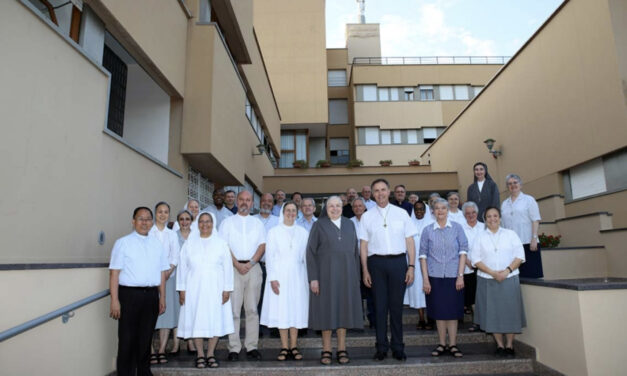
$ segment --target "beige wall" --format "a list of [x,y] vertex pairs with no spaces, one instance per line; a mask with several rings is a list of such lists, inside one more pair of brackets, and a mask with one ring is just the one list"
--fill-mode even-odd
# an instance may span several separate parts
[[620,74],[623,91],[623,95],[625,99],[625,103],[627,106],[627,3],[622,0],[608,0],[612,23],[612,27],[614,31],[614,39]]
[[[5,341],[0,344],[0,361],[3,375],[35,375],[44,372],[50,375],[104,375],[114,370],[117,347],[117,323],[108,317],[110,298],[106,297],[74,311],[74,316],[65,324],[58,318]],[[4,311],[0,318],[0,330],[4,330],[32,319],[102,291],[108,288],[108,272],[106,268],[88,269],[35,270],[27,271],[0,271],[0,284],[11,287],[0,290],[0,298],[6,302],[11,302],[11,308]],[[36,354],[37,361],[28,355]]]
[[182,152],[190,156],[191,164],[216,182],[226,185],[242,185],[247,177],[258,187],[262,188],[262,175],[272,174],[272,167],[266,156],[251,156],[259,142],[245,114],[245,93],[244,88],[221,40],[215,25],[209,25],[193,25],[190,34],[190,42],[187,72],[187,89],[184,107],[182,141]]
[[352,78],[352,84],[372,84],[376,83],[379,86],[413,86],[420,84],[430,85],[431,84],[437,84],[441,85],[454,84],[485,85],[503,65],[469,65],[463,64],[449,65],[445,64],[435,65],[426,65],[356,65],[353,67]]
[[[331,70],[334,69],[347,69],[348,61],[348,50],[345,48],[335,48],[331,49],[326,49],[327,55],[327,69]],[[347,75],[348,77],[348,70]]]
[[440,126],[447,125],[443,122],[442,111],[442,102],[399,101],[399,102],[354,102],[355,120],[355,126],[374,126],[378,125],[383,129],[401,129]]
[[[409,167],[400,169],[401,172],[394,172],[394,167],[373,169],[363,168],[343,169],[339,168],[329,169],[314,169],[319,174],[308,173],[290,175],[264,176],[264,189],[269,192],[278,189],[283,189],[289,192],[298,191],[304,194],[331,193],[345,192],[348,187],[360,187],[364,185],[370,185],[374,179],[383,177],[393,186],[397,184],[404,184],[408,191],[421,191],[452,190],[456,185],[456,173],[431,173],[409,172]],[[326,172],[330,169],[334,172]],[[391,172],[382,172],[387,170]]]
[[428,144],[420,144],[418,145],[359,145],[355,147],[356,151],[356,158],[360,159],[364,162],[364,166],[378,166],[380,160],[392,160],[393,165],[404,166],[408,166],[408,160],[419,159],[419,155],[425,150]]
[[368,23],[366,24],[346,24],[346,32],[345,30],[348,63],[352,64],[355,57],[381,57],[381,50],[380,31],[379,24]]
[[[0,48],[5,53],[0,74],[0,108],[4,123],[14,125],[0,140],[0,151],[2,158],[0,188],[4,196],[0,203],[0,233],[5,245],[0,255],[0,263],[47,262],[100,262],[108,260],[113,243],[119,237],[131,231],[131,217],[133,208],[140,205],[152,206],[160,200],[168,201],[175,208],[182,206],[186,196],[186,181],[104,133],[108,90],[108,75],[96,67],[27,8],[16,1],[0,2],[0,13],[6,21],[0,24],[0,34],[12,36],[0,40]],[[105,231],[106,243],[98,246],[98,232]]]
[[595,278],[608,276],[606,250],[601,248],[592,248],[588,249],[543,250],[541,251],[544,275],[544,278],[548,280],[557,279],[582,278]]
[[325,9],[323,1],[294,0],[266,0],[262,1],[254,1],[254,25],[265,62],[279,107],[282,124],[307,123],[327,123],[328,116],[326,50],[325,45]]
[[[476,161],[488,161],[491,174],[503,177],[510,172],[516,172],[526,181],[531,182],[627,145],[627,116],[622,93],[607,3],[572,0],[565,5],[501,72],[499,76],[483,91],[425,154],[424,158],[431,160],[434,170],[443,171],[459,171],[461,185],[465,187],[472,181],[472,164]],[[487,157],[484,140],[490,137],[496,139],[496,148],[502,149],[503,155],[496,160]]]
[[618,192],[591,198],[579,200],[567,203],[565,206],[565,212],[567,216],[573,216],[600,211],[608,211],[613,214],[612,218],[613,228],[623,228],[627,227],[627,198],[627,190]]
[[144,68],[155,76],[159,75],[162,77],[154,77],[164,88],[171,95],[183,96],[185,91],[185,65],[187,30],[188,20],[177,1],[159,0],[136,0],[132,1],[118,0],[89,0],[88,3],[105,23],[107,28],[127,50],[131,51],[136,60],[142,64]]

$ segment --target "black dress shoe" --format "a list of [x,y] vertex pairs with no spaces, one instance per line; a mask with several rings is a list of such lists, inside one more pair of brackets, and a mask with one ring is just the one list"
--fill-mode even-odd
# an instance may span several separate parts
[[510,356],[511,358],[515,357],[515,353],[514,348],[508,348],[506,347],[504,351],[505,356],[509,358]]
[[503,357],[505,354],[505,349],[502,347],[498,347],[498,345],[494,353],[494,355],[497,357]]
[[393,357],[397,360],[401,361],[405,361],[407,358],[406,353],[405,355],[404,351],[397,351],[393,352]]
[[235,352],[230,352],[228,355],[227,360],[230,361],[238,361],[239,359],[239,354]]
[[260,352],[257,350],[255,349],[247,352],[247,358],[253,360],[261,360],[261,357],[262,359]]
[[387,352],[377,351],[376,352],[373,357],[373,359],[377,361],[381,361],[385,359],[387,356]]

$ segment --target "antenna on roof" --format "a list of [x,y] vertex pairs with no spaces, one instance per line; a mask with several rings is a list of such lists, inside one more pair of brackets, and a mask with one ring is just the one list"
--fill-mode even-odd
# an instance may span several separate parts
[[359,5],[359,12],[358,19],[358,23],[364,24],[366,23],[365,18],[365,0],[356,0],[356,1]]

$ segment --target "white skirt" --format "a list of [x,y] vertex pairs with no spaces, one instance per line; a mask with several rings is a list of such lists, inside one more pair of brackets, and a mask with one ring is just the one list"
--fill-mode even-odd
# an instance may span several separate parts
[[423,282],[422,278],[421,273],[418,273],[411,285],[407,286],[405,293],[404,300],[404,304],[408,305],[412,308],[417,309],[426,307],[426,302],[425,295],[423,289]]

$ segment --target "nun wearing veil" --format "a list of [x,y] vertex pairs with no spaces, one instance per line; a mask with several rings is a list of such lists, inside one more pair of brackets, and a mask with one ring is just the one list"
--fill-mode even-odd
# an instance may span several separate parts
[[342,200],[337,196],[332,196],[328,200],[319,220],[315,222],[310,232],[307,247],[307,271],[311,291],[309,305],[309,328],[322,331],[323,347],[320,362],[325,365],[329,365],[332,359],[331,339],[332,329],[337,331],[337,362],[344,365],[350,361],[346,348],[346,331],[350,328],[358,328],[363,329],[363,320],[360,287],[360,276],[359,245],[353,222],[349,219],[342,216]]
[[306,256],[305,258],[308,235],[308,231],[295,223],[299,209],[294,202],[288,202],[283,205],[279,218],[279,224],[268,231],[266,246],[266,266],[267,274],[260,323],[270,328],[278,328],[281,342],[281,349],[277,357],[280,362],[290,358],[297,360],[304,359],[297,346],[298,329],[307,328],[308,324],[309,302],[309,289],[307,277]]
[[[198,220],[200,212],[200,205],[198,201],[194,199],[189,199],[185,205],[184,204],[183,210],[187,210],[188,212],[192,214],[192,222],[190,228],[192,234],[197,234],[198,230]],[[176,231],[180,229],[178,222],[175,222],[172,227],[172,231],[176,232]],[[217,230],[217,225],[212,226]]]
[[488,173],[488,169],[486,164],[482,162],[478,162],[473,165],[474,182],[468,186],[467,192],[466,201],[471,201],[476,203],[478,207],[478,220],[484,223],[484,214],[487,207],[500,207],[500,197],[499,190],[497,185]]
[[[233,271],[231,254],[227,243],[219,237],[217,230],[214,225],[217,221],[212,213],[201,213],[198,218],[198,233],[190,235],[181,250],[180,259],[177,274],[177,288],[181,306],[178,327],[178,336],[187,339],[193,338],[198,357],[195,361],[195,367],[200,368],[210,367],[214,368],[220,366],[213,353],[220,337],[234,332],[230,294],[233,290]],[[207,354],[205,359],[203,342],[205,338],[209,339]]]

